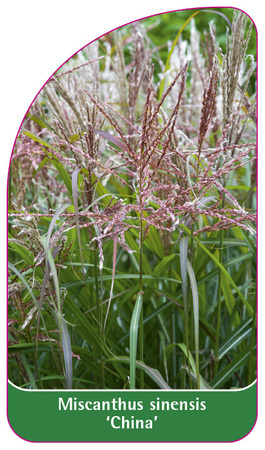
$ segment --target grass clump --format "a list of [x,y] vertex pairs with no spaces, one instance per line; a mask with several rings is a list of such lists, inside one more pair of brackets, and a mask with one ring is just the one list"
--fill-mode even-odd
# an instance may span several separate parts
[[[180,28],[185,28],[186,38],[176,32],[177,39],[170,43],[166,63],[161,56],[161,48],[151,40],[150,29],[159,26],[160,16],[134,23],[106,35],[81,50],[53,75],[32,104],[22,125],[12,154],[9,187],[9,379],[18,385],[26,388],[123,389],[228,388],[245,386],[255,380],[256,354],[256,230],[256,112],[255,93],[249,96],[247,88],[255,86],[255,60],[247,53],[253,34],[251,22],[242,12],[234,10],[232,22],[217,9],[209,12],[209,24],[198,29],[195,22],[199,14],[188,10]],[[226,33],[226,43],[219,46],[217,29]]]

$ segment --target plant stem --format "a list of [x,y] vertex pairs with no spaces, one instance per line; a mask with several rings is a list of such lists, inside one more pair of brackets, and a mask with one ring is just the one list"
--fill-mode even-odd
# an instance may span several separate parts
[[94,256],[94,271],[95,283],[96,301],[97,311],[98,329],[98,330],[101,335],[101,330],[100,311],[99,290],[98,273],[97,266],[98,268],[98,250],[97,245],[95,245]]
[[[143,305],[142,305],[140,314],[139,325],[139,357],[140,361],[143,361],[144,357],[144,348],[143,329]],[[144,389],[144,372],[145,371],[141,370],[139,376],[140,374],[140,389]]]
[[[191,287],[190,278],[188,278],[188,307],[190,310],[190,319],[189,336],[189,340],[187,348],[188,361],[189,375],[189,385],[191,390],[192,388],[192,380],[190,372],[190,365],[189,352],[193,353],[192,352],[194,348],[194,344],[193,346],[194,340],[193,336],[194,328],[194,322],[193,317],[194,313],[193,308],[193,303],[191,300]],[[194,245],[194,219],[192,222],[191,232],[190,247],[190,259],[191,265],[193,268],[195,246]]]
[[[100,307],[99,283],[98,276],[98,247],[99,246],[95,245],[94,258],[94,264],[95,282],[96,298],[97,312],[98,328],[98,332],[102,340],[102,307]],[[102,354],[102,349],[100,349],[100,383],[101,389],[104,389],[104,365],[102,360],[103,352]]]
[[[140,224],[140,275],[140,293],[144,292],[143,291],[143,276],[142,278],[143,272],[143,226],[142,213],[141,211]],[[143,304],[142,302],[141,312],[140,310],[139,329],[139,357],[140,361],[143,361],[144,357],[143,331]],[[141,369],[140,374],[140,389],[144,389],[144,373]]]
[[[187,362],[190,374],[189,348],[189,287],[190,285],[188,281],[187,274],[187,262],[188,242],[188,238],[181,238],[180,243],[180,258],[181,266],[182,288],[183,295],[184,313],[184,343],[186,347],[187,351]],[[182,371],[182,389],[186,389],[186,371]],[[183,366],[186,364],[185,355],[183,357]],[[191,387],[191,376],[190,378],[190,389]]]
[[[144,146],[142,141],[140,148],[139,183],[139,200],[140,206],[139,229],[139,250],[140,254],[139,269],[140,273],[139,274],[139,278],[140,290],[139,294],[143,299],[143,199],[142,195],[143,171]],[[139,357],[140,361],[143,361],[144,357],[143,320],[143,301],[142,299],[139,321]],[[140,370],[140,389],[144,389],[144,372]]]

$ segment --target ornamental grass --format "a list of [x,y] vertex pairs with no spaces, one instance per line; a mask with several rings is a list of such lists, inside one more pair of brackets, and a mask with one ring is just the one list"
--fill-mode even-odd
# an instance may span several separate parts
[[217,8],[213,10],[178,11],[138,21],[104,35],[75,54],[51,77],[32,103],[21,126],[13,151],[10,165],[8,207],[8,239],[9,379],[18,386],[28,389],[190,389],[243,388],[256,379],[256,94],[255,31],[251,20],[239,10]]

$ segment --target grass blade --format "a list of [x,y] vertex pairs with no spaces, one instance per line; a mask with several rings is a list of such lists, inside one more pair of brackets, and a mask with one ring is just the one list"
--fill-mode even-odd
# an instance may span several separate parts
[[[225,19],[231,29],[232,26],[230,22],[226,16],[223,13],[211,10],[207,10],[203,9],[204,10],[195,11],[185,22],[180,29],[173,43],[169,53],[167,59],[164,71],[164,74],[169,70],[170,66],[170,59],[181,34],[192,19],[201,12],[207,12],[217,14],[221,16]],[[161,83],[160,85],[159,94],[159,98],[161,98],[163,93],[165,81],[165,78],[163,78]]]
[[143,370],[161,389],[171,389],[169,385],[166,382],[158,370],[150,367],[140,361],[136,361],[136,367]]
[[[185,355],[187,359],[189,359],[192,371],[193,371],[193,375],[192,373],[190,374],[194,376],[195,381],[197,381],[198,382],[197,372],[196,363],[190,351],[188,353],[186,345],[184,344],[181,343],[177,344],[181,349]],[[212,386],[209,385],[200,374],[199,376],[199,389],[212,389]],[[182,367],[188,370],[189,370],[187,366],[185,366]]]
[[105,331],[107,319],[110,307],[113,294],[113,292],[115,277],[116,264],[117,252],[118,234],[118,232],[116,232],[114,236],[113,243],[113,254],[112,273],[112,277],[110,294],[108,302],[107,310],[104,323],[104,331]]
[[[187,259],[188,243],[189,237],[185,237],[180,239],[180,264],[181,268],[182,290],[183,295],[184,315],[184,342],[188,350],[189,348],[189,322],[188,318],[189,318],[188,290],[187,275]],[[186,376],[185,371],[182,375],[182,388],[184,388],[186,383]],[[189,358],[189,350],[187,354],[188,360],[188,367],[190,367]]]
[[[8,262],[8,265],[9,269],[13,271],[21,280],[29,292],[37,308],[39,314],[38,319],[38,327],[39,325],[39,318],[41,318],[47,338],[48,338],[49,341],[49,336],[47,328],[45,322],[43,318],[40,302],[38,302],[29,285],[26,279],[25,278],[16,268],[11,262]],[[37,361],[38,343],[38,339],[36,338],[36,343],[34,347],[35,351],[36,359],[36,367],[35,380],[34,385],[36,384],[37,372],[38,372],[37,365]],[[52,348],[51,344],[50,342],[51,350]],[[36,337],[37,336],[38,336],[38,331],[37,333]]]
[[198,245],[206,252],[220,269],[222,273],[223,273],[237,293],[243,303],[248,311],[251,317],[253,317],[253,309],[251,306],[244,297],[240,290],[238,288],[233,280],[225,268],[213,254],[198,240],[197,241]]
[[[243,304],[245,305],[248,312],[253,319],[253,309],[252,307],[247,301],[225,268],[213,254],[208,250],[206,246],[202,244],[200,240],[198,238],[194,237],[194,238],[199,246],[203,249],[214,262],[217,267],[218,267],[228,280],[229,282],[236,291]],[[181,227],[185,229],[189,234],[191,233],[189,229],[182,224],[181,223]]]
[[157,265],[154,269],[153,272],[153,276],[159,276],[163,271],[168,269],[170,267],[171,263],[177,259],[177,255],[173,254],[172,254],[163,258]]
[[[221,370],[211,383],[213,388],[215,389],[220,388],[222,388],[225,383],[231,378],[233,374],[241,368],[248,360],[252,350],[251,344],[238,354],[235,357],[223,370]],[[253,350],[254,351],[256,351],[256,344]]]
[[[60,215],[64,210],[70,206],[70,203],[68,203],[60,206],[53,216],[48,229],[46,240],[46,248],[48,251],[50,243],[50,239],[52,234],[53,229]],[[46,259],[46,264],[47,262],[47,257]]]
[[[146,365],[142,361],[136,360],[136,368],[144,371],[161,389],[171,390],[171,388],[166,382],[158,370]],[[123,363],[130,364],[130,358],[126,357],[116,357],[115,360]],[[113,360],[112,358],[109,360]]]
[[188,313],[188,296],[187,275],[187,258],[188,242],[189,238],[181,238],[180,241],[180,260],[181,270],[182,286],[183,296],[184,310],[187,315]]
[[[164,71],[164,75],[169,69],[170,65],[170,59],[173,53],[175,47],[178,41],[181,34],[192,18],[196,16],[201,11],[197,11],[194,13],[188,18],[180,29],[173,43],[169,53],[167,59]],[[165,81],[165,78],[163,78],[160,85],[159,92],[159,98],[161,98],[163,94]]]
[[253,319],[249,318],[239,325],[237,329],[233,332],[231,336],[223,342],[222,346],[220,346],[218,356],[219,359],[223,358],[229,351],[233,349],[237,346],[245,339],[251,335],[252,331],[253,323]]
[[110,133],[103,131],[96,131],[96,133],[111,142],[118,147],[124,151],[129,152],[130,152],[130,150],[128,146],[119,138],[110,134]]
[[[66,378],[66,385],[69,390],[72,386],[72,367],[71,344],[70,339],[65,320],[63,319],[61,311],[61,306],[60,289],[58,277],[56,267],[54,261],[54,257],[56,253],[53,255],[50,248],[50,240],[53,228],[60,215],[70,204],[64,204],[57,210],[53,217],[48,230],[46,241],[44,239],[44,246],[46,254],[46,270],[47,272],[48,264],[52,274],[54,282],[55,289],[57,301],[57,312],[55,309],[53,312],[54,317],[59,327],[60,337],[60,342],[62,343],[64,355]],[[45,273],[47,277],[47,273],[45,272]]]
[[137,298],[133,312],[130,327],[130,389],[135,389],[136,373],[136,364],[137,344],[138,331],[140,314],[142,308],[143,298],[143,294],[139,293],[137,297]]
[[[21,280],[31,296],[35,304],[42,319],[44,327],[45,327],[45,323],[42,316],[41,310],[39,306],[39,304],[32,290],[24,276],[22,275],[12,263],[8,261],[8,268],[18,276]],[[46,331],[47,333],[47,330]]]
[[72,188],[73,200],[75,217],[77,234],[81,262],[83,278],[85,283],[86,283],[85,278],[84,264],[83,257],[81,241],[80,229],[79,224],[78,203],[78,176],[80,169],[76,168],[73,173],[72,176]]
[[57,149],[49,143],[44,140],[38,136],[36,136],[32,133],[28,131],[22,131],[22,133],[31,139],[35,142],[36,142],[42,145],[47,148],[49,148],[54,151],[57,152]]
[[65,370],[66,386],[67,389],[72,389],[73,381],[73,374],[72,359],[71,342],[69,333],[65,319],[59,315],[57,311],[54,311],[53,314],[56,321],[59,326],[60,323],[61,329],[61,336],[63,349],[64,359]]
[[199,363],[199,305],[198,292],[196,280],[194,272],[191,264],[189,260],[187,258],[187,269],[189,276],[191,286],[193,302],[193,307],[194,325],[194,329],[195,351],[196,367],[197,385],[198,389],[200,388],[200,384]]

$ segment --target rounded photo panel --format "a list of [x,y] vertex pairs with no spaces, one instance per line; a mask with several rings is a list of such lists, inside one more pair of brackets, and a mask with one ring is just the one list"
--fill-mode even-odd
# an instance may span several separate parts
[[256,28],[246,12],[233,8],[202,8],[167,12],[134,21],[97,38],[68,59],[48,80],[29,107],[19,130],[10,161],[8,185],[8,417],[11,427],[21,438],[36,442],[146,442],[226,442],[240,439],[249,433],[256,421],[256,230],[257,208],[256,186],[257,136],[256,128],[257,64]]

